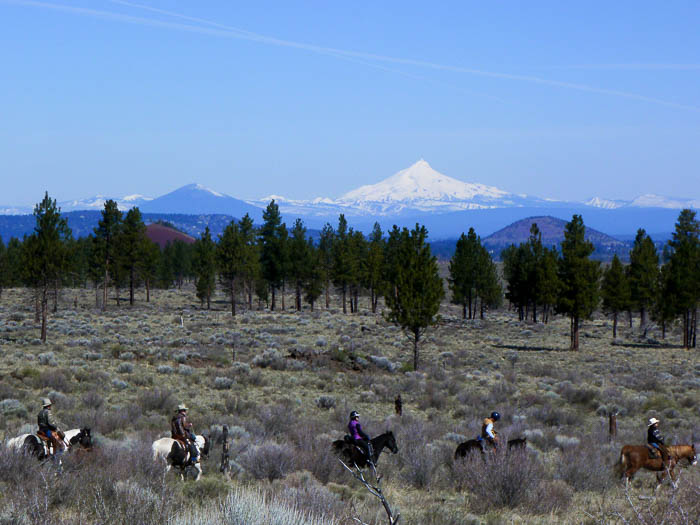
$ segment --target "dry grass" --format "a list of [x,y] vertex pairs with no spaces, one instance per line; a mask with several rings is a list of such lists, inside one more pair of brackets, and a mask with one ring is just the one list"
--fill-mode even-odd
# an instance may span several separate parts
[[[623,328],[613,346],[611,325],[601,317],[584,325],[581,352],[567,352],[569,320],[556,318],[548,326],[519,323],[514,312],[491,312],[486,321],[462,321],[459,309],[445,303],[440,326],[428,332],[422,348],[422,370],[412,373],[409,342],[402,332],[366,310],[366,298],[359,314],[343,316],[336,301],[330,311],[245,312],[232,319],[223,296],[216,296],[213,311],[200,310],[192,288],[155,292],[151,303],[95,311],[93,290],[65,290],[57,313],[50,318],[48,345],[40,346],[27,291],[5,290],[0,305],[0,437],[9,438],[33,426],[41,395],[54,398],[56,414],[66,428],[88,425],[96,432],[100,450],[91,459],[73,464],[73,481],[84,480],[78,492],[67,477],[42,501],[40,467],[0,454],[0,523],[106,523],[96,510],[98,500],[114,522],[166,523],[157,506],[165,502],[188,513],[191,523],[204,523],[232,510],[234,503],[272,497],[283,513],[346,523],[350,512],[359,514],[366,523],[382,523],[382,511],[336,463],[328,448],[331,441],[342,436],[350,409],[360,410],[365,428],[374,435],[393,429],[400,453],[382,455],[380,465],[388,497],[407,523],[438,524],[497,523],[640,523],[672,506],[697,517],[698,466],[684,471],[679,493],[665,486],[653,504],[644,499],[653,489],[653,475],[640,472],[627,499],[611,469],[622,443],[642,443],[646,417],[659,417],[670,442],[700,441],[700,366],[696,353],[682,350],[673,329],[664,345]],[[149,463],[149,441],[167,433],[169,416],[180,401],[188,405],[197,431],[219,436],[224,423],[232,430],[232,480],[218,474],[219,445],[206,465],[204,481],[196,485],[166,478]],[[494,409],[504,414],[499,428],[504,437],[528,436],[528,452],[516,462],[504,457],[485,464],[480,458],[456,465],[452,458],[456,444],[479,433],[480,419]],[[103,480],[97,459],[110,462],[107,451],[121,460],[111,479]],[[141,515],[120,505],[116,493],[143,499]],[[607,443],[607,414],[619,412],[617,441]],[[394,415],[394,397],[400,393],[404,402],[402,418]],[[669,512],[670,523],[682,523],[682,511]]]

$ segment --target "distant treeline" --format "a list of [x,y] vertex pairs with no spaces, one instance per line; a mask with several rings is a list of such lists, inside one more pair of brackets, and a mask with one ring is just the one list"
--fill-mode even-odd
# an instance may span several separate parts
[[[349,226],[342,214],[336,227],[327,224],[313,240],[300,218],[290,228],[282,222],[278,206],[272,201],[263,214],[263,223],[256,227],[249,216],[230,221],[215,238],[209,228],[192,244],[176,241],[161,249],[146,236],[146,227],[138,207],[123,214],[114,201],[107,201],[91,234],[76,239],[53,199],[47,195],[35,208],[33,234],[0,242],[0,298],[4,287],[24,286],[34,290],[36,318],[42,320],[42,340],[46,341],[46,320],[50,306],[55,311],[61,286],[95,287],[96,306],[105,309],[113,299],[118,307],[122,290],[129,289],[128,303],[134,305],[136,290],[143,288],[148,303],[153,288],[181,287],[186,280],[194,282],[201,306],[209,308],[217,286],[228,295],[232,316],[237,314],[237,305],[251,310],[253,306],[285,309],[285,297],[291,292],[296,310],[307,304],[312,310],[319,301],[329,308],[333,289],[339,294],[343,313],[357,313],[360,308],[359,297],[368,297],[368,308],[375,313],[382,298],[386,317],[408,331],[413,336],[416,368],[418,342],[425,328],[438,321],[436,315],[445,290],[424,226],[383,231],[377,222],[369,237]],[[664,246],[661,255],[651,238],[640,228],[628,256],[630,262],[625,268],[616,254],[604,272],[600,262],[592,259],[595,246],[584,238],[585,227],[579,214],[567,223],[560,247],[544,247],[537,224],[532,224],[529,241],[507,247],[499,254],[504,264],[500,275],[492,255],[472,228],[460,237],[449,263],[448,287],[451,302],[461,306],[463,318],[481,317],[507,299],[522,320],[547,322],[552,314],[566,314],[571,320],[571,349],[578,349],[580,325],[599,307],[612,317],[614,338],[620,313],[639,312],[643,331],[650,317],[661,326],[664,337],[669,324],[681,320],[684,347],[696,346],[697,305],[700,298],[700,226],[692,210],[681,211],[671,240]]]

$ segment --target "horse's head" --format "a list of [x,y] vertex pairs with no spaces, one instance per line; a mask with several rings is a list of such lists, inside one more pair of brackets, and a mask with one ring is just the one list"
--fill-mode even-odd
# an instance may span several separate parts
[[398,453],[398,449],[394,435],[392,431],[387,431],[386,434],[387,438],[386,443],[386,445],[391,451],[394,454]]
[[78,440],[77,440],[81,447],[85,449],[91,449],[93,445],[91,433],[91,428],[87,427],[82,428],[77,436]]

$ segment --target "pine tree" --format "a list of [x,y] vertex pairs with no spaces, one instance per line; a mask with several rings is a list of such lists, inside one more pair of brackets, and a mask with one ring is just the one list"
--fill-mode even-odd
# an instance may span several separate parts
[[132,307],[134,303],[134,291],[138,274],[138,269],[144,255],[143,253],[144,243],[146,239],[146,227],[142,219],[140,211],[138,207],[134,207],[128,211],[124,219],[118,240],[119,244],[119,258],[122,265],[126,270],[128,274],[129,284],[129,302]]
[[117,241],[121,231],[122,221],[122,214],[115,201],[110,199],[106,201],[104,207],[100,221],[94,231],[94,252],[96,256],[93,260],[93,264],[98,264],[104,277],[103,286],[102,309],[107,309],[107,291],[110,279],[114,277],[117,263],[118,251]]
[[571,350],[579,350],[579,331],[582,320],[589,318],[597,306],[599,297],[599,288],[598,283],[600,276],[599,262],[588,259],[594,250],[593,244],[584,238],[585,228],[581,216],[575,214],[571,221],[567,223],[564,235],[565,237],[561,244],[561,257],[559,267],[559,276],[561,288],[557,306],[557,310],[568,315],[571,321]]
[[529,250],[526,243],[522,243],[518,246],[512,245],[502,251],[501,256],[503,263],[503,272],[504,278],[507,284],[506,297],[518,310],[518,316],[520,321],[526,320],[527,308],[534,292],[531,287],[532,268],[533,268]]
[[503,291],[499,279],[497,267],[490,254],[485,247],[480,245],[476,289],[476,293],[480,300],[480,318],[484,320],[484,313],[486,308],[498,308],[501,304],[503,295]]
[[245,260],[244,239],[238,224],[232,220],[219,237],[219,241],[217,245],[217,256],[219,272],[219,278],[225,291],[230,298],[232,315],[236,316],[236,283],[241,279],[245,265]]
[[312,312],[314,309],[314,304],[323,293],[324,289],[324,277],[322,261],[321,262],[322,254],[320,249],[316,247],[311,239],[308,239],[308,264],[303,286],[304,295],[304,299],[310,306]]
[[617,338],[618,315],[628,309],[630,300],[630,288],[625,270],[616,254],[615,254],[610,265],[604,272],[601,287],[601,293],[603,310],[608,314],[613,316],[613,339]]
[[147,238],[143,241],[142,250],[142,258],[139,267],[139,272],[144,282],[146,289],[146,303],[150,302],[151,288],[157,282],[158,276],[158,271],[161,264],[162,254],[159,245]]
[[352,270],[350,240],[350,234],[345,216],[340,213],[338,226],[333,243],[333,262],[332,279],[334,284],[342,296],[342,305],[343,313],[347,314],[347,300],[348,288],[352,278]]
[[544,248],[541,262],[537,268],[538,274],[538,280],[537,301],[540,305],[542,309],[542,321],[548,324],[550,313],[556,304],[560,286],[558,274],[558,253],[555,247],[550,248],[552,249]]
[[286,270],[285,243],[287,236],[286,226],[282,223],[279,208],[273,199],[263,213],[263,224],[259,232],[259,238],[261,250],[260,257],[262,276],[267,282],[271,293],[271,311],[276,309],[276,289],[283,285]]
[[419,341],[427,328],[437,323],[437,316],[444,293],[443,283],[438,271],[437,259],[431,255],[430,246],[426,243],[427,231],[424,226],[417,225],[410,233],[405,227],[398,238],[397,254],[402,263],[396,266],[396,271],[388,283],[396,291],[385,296],[388,310],[385,318],[402,328],[412,337],[413,349],[413,369],[419,370]]
[[67,259],[66,240],[70,238],[71,232],[66,220],[61,216],[55,200],[49,198],[46,192],[44,199],[35,206],[34,213],[36,224],[33,234],[30,236],[31,256],[28,260],[27,273],[31,275],[37,290],[40,303],[41,319],[41,341],[45,344],[47,337],[48,293],[66,270],[68,263]]
[[11,237],[7,244],[5,252],[6,268],[6,287],[10,288],[21,285],[22,281],[21,277],[22,271],[22,243],[17,237]]
[[298,218],[295,222],[291,232],[291,236],[289,240],[289,279],[294,286],[295,296],[295,309],[300,312],[302,308],[302,291],[306,277],[308,273],[308,267],[310,263],[310,257],[309,248],[306,237],[306,229],[302,220]]
[[333,246],[335,239],[335,232],[331,225],[326,223],[323,228],[319,240],[319,261],[322,279],[324,284],[325,296],[325,306],[327,310],[330,305],[330,292],[333,268]]
[[472,306],[476,299],[476,291],[479,272],[479,263],[481,243],[473,228],[470,228],[466,236],[463,232],[457,242],[455,252],[449,263],[449,287],[452,293],[452,303],[462,306],[462,319],[473,318]]
[[157,278],[159,287],[167,290],[172,286],[175,280],[175,275],[173,267],[173,263],[175,256],[174,244],[168,241],[162,251],[157,274],[158,278]]
[[668,286],[676,304],[676,310],[682,321],[682,343],[684,348],[688,349],[696,346],[697,319],[697,309],[700,298],[700,224],[696,218],[696,212],[689,209],[685,209],[680,212],[673,236],[668,245],[670,253],[668,275]]
[[210,309],[212,295],[215,289],[216,267],[216,251],[217,247],[212,239],[209,226],[206,226],[204,231],[200,238],[195,241],[193,249],[193,268],[196,280],[196,294],[202,305],[206,302],[206,308]]
[[640,330],[645,330],[646,324],[646,315],[655,298],[658,279],[658,271],[659,259],[655,245],[644,229],[638,229],[633,247],[630,253],[630,262],[628,271],[631,303],[634,309],[640,311]]
[[651,315],[653,320],[661,326],[662,334],[662,339],[666,339],[667,327],[677,317],[678,307],[675,295],[673,291],[673,285],[671,269],[672,265],[667,262],[660,267],[658,284],[656,288],[656,295],[652,309]]
[[381,296],[381,291],[384,287],[383,278],[383,273],[385,245],[381,228],[378,222],[375,222],[372,232],[370,235],[366,261],[365,285],[370,292],[370,305],[372,313],[376,313],[377,309],[378,301]]
[[366,264],[367,258],[368,244],[362,232],[351,228],[348,237],[348,256],[350,271],[349,289],[351,298],[350,303],[352,313],[358,313],[359,303],[359,294],[362,286],[366,281],[366,273],[367,269]]
[[260,265],[260,252],[259,247],[256,241],[256,232],[253,221],[249,214],[245,214],[243,218],[239,221],[239,228],[243,241],[243,257],[242,255],[243,265],[241,274],[248,300],[248,308],[252,310],[252,298],[255,291],[256,281],[260,279],[261,270]]

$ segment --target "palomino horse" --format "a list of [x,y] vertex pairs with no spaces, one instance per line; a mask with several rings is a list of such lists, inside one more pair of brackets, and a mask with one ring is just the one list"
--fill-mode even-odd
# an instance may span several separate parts
[[[173,467],[180,469],[180,475],[183,480],[187,471],[191,467],[195,472],[195,481],[199,480],[202,474],[201,461],[194,464],[189,464],[190,454],[188,448],[183,446],[182,443],[174,439],[165,437],[157,440],[153,442],[152,447],[154,461],[164,461],[166,464],[166,472]],[[203,435],[196,435],[194,440],[202,458],[208,456],[210,444],[208,437]]]
[[[34,456],[41,460],[48,458],[50,456],[47,442],[41,439],[35,434],[23,434],[9,440],[7,444],[8,448],[16,452]],[[72,429],[65,432],[63,442],[65,446],[65,450],[70,450],[75,446],[87,450],[92,448],[91,428],[85,427],[80,429]]]
[[[660,457],[654,458],[649,458],[649,449],[645,446],[625,445],[621,451],[620,458],[617,466],[625,480],[627,485],[636,472],[641,469],[651,470],[657,472],[657,490],[666,475],[666,470]],[[687,460],[688,465],[696,465],[697,459],[695,445],[675,445],[667,446],[669,457],[668,471],[671,477],[671,481],[675,484],[676,477],[674,474],[674,468],[683,459]]]
[[[337,440],[332,443],[332,447],[336,454],[342,455],[345,462],[350,465],[356,464],[360,469],[367,467],[367,459],[365,453],[355,444],[347,440]],[[372,461],[376,467],[380,454],[385,447],[390,449],[393,454],[398,453],[398,449],[393,432],[389,431],[370,440],[373,451]]]
[[[491,445],[486,445],[484,440],[472,439],[458,445],[454,457],[457,459],[466,457],[469,453],[477,451],[484,455],[486,447]],[[517,438],[509,440],[507,443],[508,450],[524,449],[527,445],[527,438],[523,437],[524,438]]]

